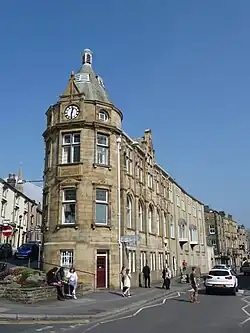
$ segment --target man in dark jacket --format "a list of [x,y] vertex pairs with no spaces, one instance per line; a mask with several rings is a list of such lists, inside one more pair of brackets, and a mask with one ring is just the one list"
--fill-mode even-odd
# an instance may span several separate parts
[[56,277],[56,281],[57,285],[56,284],[57,292],[57,299],[62,301],[65,300],[65,296],[63,292],[63,287],[64,283],[63,285],[65,275],[64,270],[64,268],[62,267],[60,267],[55,276]]
[[147,264],[143,267],[143,271],[142,271],[144,276],[145,288],[150,288],[150,269],[148,265]]

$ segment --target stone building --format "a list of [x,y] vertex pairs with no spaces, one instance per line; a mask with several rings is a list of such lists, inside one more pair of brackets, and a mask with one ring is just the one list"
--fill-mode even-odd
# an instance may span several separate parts
[[232,215],[226,215],[224,211],[217,211],[205,206],[206,236],[207,234],[207,244],[214,247],[215,262],[219,264],[220,263],[233,264],[239,267],[244,250],[242,245],[246,243],[246,234],[245,230],[243,226],[239,226],[237,222],[233,220]]
[[[6,181],[0,178],[0,206],[1,210],[0,221],[0,243],[7,242],[11,244],[14,250],[15,249],[25,242],[33,240],[41,240],[42,211],[40,205],[32,199],[25,195],[23,191],[22,174],[20,169],[20,171],[17,182],[15,174],[10,174]],[[11,236],[5,237],[2,232],[7,227],[11,227],[12,231]]]
[[243,259],[248,257],[248,253],[249,249],[248,244],[248,232],[245,227],[244,225],[239,225],[237,230],[237,234],[239,246],[239,250],[240,264],[243,260]]
[[79,272],[80,278],[89,284],[94,284],[98,287],[119,286],[119,273],[123,264],[130,268],[134,284],[140,284],[142,267],[148,262],[153,280],[160,280],[162,270],[167,261],[175,275],[185,259],[191,265],[199,265],[205,273],[207,269],[206,242],[203,204],[185,192],[155,161],[155,153],[152,142],[151,130],[145,130],[144,136],[138,139],[132,139],[122,131],[123,114],[111,101],[104,86],[102,78],[96,75],[92,67],[92,52],[87,49],[82,54],[82,65],[77,74],[72,73],[65,91],[60,97],[57,103],[49,107],[47,114],[47,127],[43,135],[45,143],[44,196],[43,204],[44,218],[44,256],[47,270],[54,265],[69,266],[74,265]]

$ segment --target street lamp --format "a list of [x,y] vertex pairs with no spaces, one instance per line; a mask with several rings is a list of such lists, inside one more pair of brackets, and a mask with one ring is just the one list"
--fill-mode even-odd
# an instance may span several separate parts
[[21,229],[22,229],[21,225],[22,219],[22,215],[19,215],[19,219],[18,232],[18,242],[17,246],[19,249],[20,243]]

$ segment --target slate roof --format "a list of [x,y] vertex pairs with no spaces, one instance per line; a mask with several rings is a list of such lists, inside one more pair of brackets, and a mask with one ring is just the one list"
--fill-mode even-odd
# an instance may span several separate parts
[[[88,100],[99,101],[109,103],[111,103],[110,99],[106,90],[104,86],[102,78],[97,75],[96,74],[92,67],[92,60],[90,64],[85,62],[75,75],[75,83],[80,92],[84,94],[87,101]],[[87,49],[83,51],[91,54],[92,57],[92,52]]]

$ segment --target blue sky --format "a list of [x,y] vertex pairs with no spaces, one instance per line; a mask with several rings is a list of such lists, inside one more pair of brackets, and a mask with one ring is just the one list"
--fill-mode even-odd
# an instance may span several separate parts
[[53,104],[66,87],[71,69],[77,70],[81,63],[81,51],[85,48],[91,48],[94,53],[94,70],[104,78],[105,85],[113,102],[123,111],[124,117],[123,127],[131,137],[142,136],[145,128],[151,128],[157,161],[188,191],[200,200],[216,209],[229,212],[242,223],[250,226],[248,209],[250,198],[249,192],[250,182],[249,174],[250,166],[249,144],[250,104],[250,47],[249,43],[250,21],[250,1],[212,0],[208,1],[192,0],[135,0],[120,1],[114,0],[99,1],[63,0],[44,1],[24,0],[11,0],[2,2],[0,16],[1,42],[0,66],[1,122],[2,160],[0,164],[0,176],[4,177],[10,172],[16,172],[21,161],[25,179],[42,179],[44,146],[41,134],[45,128],[45,113],[49,105]]

